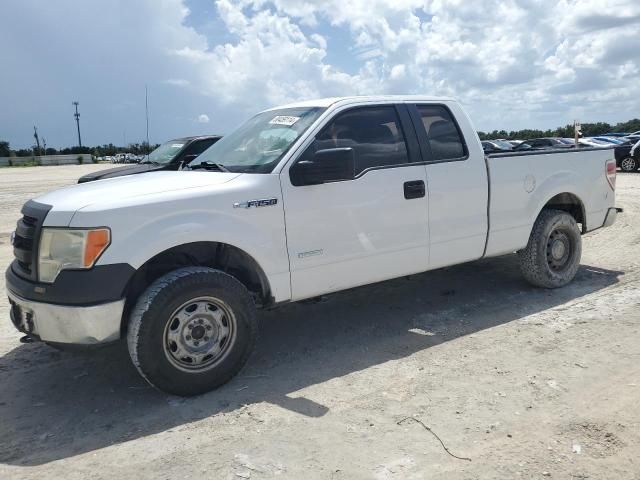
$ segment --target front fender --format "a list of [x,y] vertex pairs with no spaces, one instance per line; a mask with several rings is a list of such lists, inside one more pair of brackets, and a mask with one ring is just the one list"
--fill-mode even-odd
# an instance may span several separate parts
[[[112,243],[99,260],[97,264],[127,263],[137,269],[154,256],[174,247],[193,242],[219,242],[231,245],[245,252],[255,260],[267,276],[273,295],[277,301],[286,300],[290,295],[289,267],[284,224],[284,213],[278,184],[277,196],[273,194],[274,189],[265,187],[269,176],[262,176],[259,186],[253,185],[248,188],[229,188],[226,192],[218,188],[214,195],[209,192],[185,194],[165,195],[133,204],[124,205],[100,211],[79,211],[73,218],[73,226],[108,226],[112,233]],[[234,203],[255,198],[277,198],[277,202],[273,205],[256,208],[234,208]]]
[[149,222],[132,231],[116,231],[112,233],[117,240],[105,253],[100,262],[113,263],[116,258],[125,256],[134,268],[138,268],[149,259],[166,250],[184,244],[202,241],[227,243],[241,249],[253,257],[259,263],[266,273],[278,273],[288,263],[284,246],[284,237],[273,230],[265,231],[253,224],[219,212],[214,214],[206,211],[195,211],[185,215],[169,215]]

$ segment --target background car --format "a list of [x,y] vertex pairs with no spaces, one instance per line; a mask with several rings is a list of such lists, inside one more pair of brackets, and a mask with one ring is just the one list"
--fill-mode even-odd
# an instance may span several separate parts
[[125,163],[138,163],[139,159],[137,155],[129,153],[126,153],[125,156]]
[[635,156],[631,156],[630,150],[638,140],[629,140],[624,143],[619,145],[614,148],[614,153],[617,165],[622,171],[627,172],[636,171],[640,165],[638,148]]
[[[187,137],[172,140],[161,145],[137,164],[116,168],[112,168],[88,174],[80,178],[78,183],[83,183],[102,179],[162,170],[177,170],[182,166],[191,162],[222,137],[218,135]],[[116,156],[120,155],[122,159],[126,158],[124,154],[118,154]]]
[[509,151],[513,150],[513,146],[507,141],[503,140],[488,140],[481,142],[483,149],[484,153],[492,153]]
[[620,137],[598,136],[594,137],[587,137],[596,140],[606,142],[613,145],[618,145],[623,143],[626,141],[621,137]]
[[613,132],[609,132],[611,133],[607,133],[603,134],[603,136],[612,137],[625,137],[629,135],[629,133]]
[[590,137],[580,138],[578,142],[581,147],[604,148],[608,148],[614,145],[610,143]]
[[558,149],[575,148],[575,144],[573,139],[568,139],[557,137],[547,137],[545,138],[538,138],[525,140],[513,149],[515,151],[538,150],[551,149]]

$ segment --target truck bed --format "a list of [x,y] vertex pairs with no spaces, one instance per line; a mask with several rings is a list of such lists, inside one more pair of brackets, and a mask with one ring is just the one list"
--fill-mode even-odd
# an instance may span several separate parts
[[[578,148],[580,149],[542,150],[530,152],[515,152],[490,154],[485,157],[489,176],[489,232],[485,256],[493,256],[509,253],[522,248],[527,244],[532,224],[543,206],[556,195],[568,193],[578,198],[583,206],[584,221],[582,227],[583,233],[601,227],[609,207],[613,207],[614,195],[607,181],[606,174],[606,161],[614,158],[614,148]],[[562,202],[562,196],[557,199]]]

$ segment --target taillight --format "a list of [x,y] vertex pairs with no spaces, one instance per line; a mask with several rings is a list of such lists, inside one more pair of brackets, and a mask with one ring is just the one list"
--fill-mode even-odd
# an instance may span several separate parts
[[615,190],[616,178],[616,172],[617,168],[615,160],[608,160],[606,163],[606,176],[609,184],[613,190]]

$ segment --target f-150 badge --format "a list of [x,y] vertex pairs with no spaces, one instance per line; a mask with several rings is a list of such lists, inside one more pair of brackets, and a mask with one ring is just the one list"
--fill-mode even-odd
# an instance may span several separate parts
[[233,208],[243,208],[247,209],[253,207],[262,207],[276,205],[277,203],[277,198],[272,198],[268,199],[263,199],[253,200],[242,202],[237,202],[233,204]]

